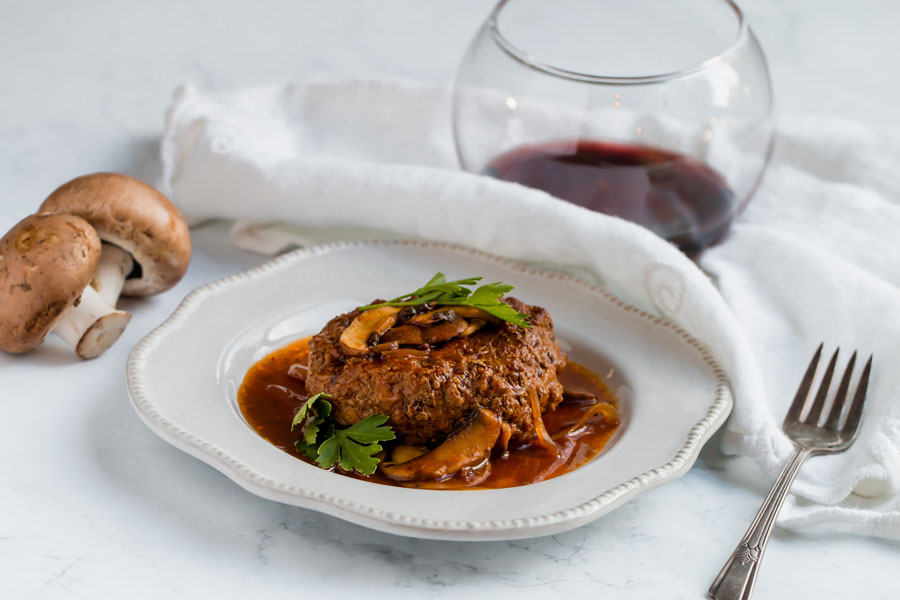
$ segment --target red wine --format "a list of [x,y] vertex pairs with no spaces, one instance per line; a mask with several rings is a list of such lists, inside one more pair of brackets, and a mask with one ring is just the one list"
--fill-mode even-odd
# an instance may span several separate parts
[[586,140],[550,142],[516,148],[494,159],[485,170],[485,174],[545,191],[559,198],[599,212],[620,217],[641,224],[676,245],[685,253],[694,254],[719,241],[724,237],[737,211],[737,199],[721,175],[705,164],[675,152],[644,146]]

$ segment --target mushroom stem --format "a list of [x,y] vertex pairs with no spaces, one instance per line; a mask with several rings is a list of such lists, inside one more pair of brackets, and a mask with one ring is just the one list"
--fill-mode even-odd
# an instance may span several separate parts
[[130,320],[132,314],[110,307],[92,286],[87,286],[78,302],[67,309],[57,323],[53,331],[73,348],[81,359],[93,358],[100,355],[118,339]]
[[134,260],[130,254],[116,245],[104,242],[101,247],[102,249],[97,270],[91,284],[105,303],[111,307],[115,307],[127,276],[132,270],[134,266]]

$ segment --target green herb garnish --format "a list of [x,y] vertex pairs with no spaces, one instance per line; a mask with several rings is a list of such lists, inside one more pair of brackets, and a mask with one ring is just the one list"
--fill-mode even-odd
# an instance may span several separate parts
[[331,417],[331,403],[326,399],[331,397],[326,393],[318,393],[307,400],[298,411],[291,424],[291,430],[300,425],[302,434],[302,438],[296,442],[296,449],[318,464],[321,468],[328,469],[337,463],[344,471],[354,471],[366,475],[373,474],[379,461],[374,455],[383,450],[379,442],[395,439],[395,435],[390,427],[383,424],[389,419],[386,415],[378,414],[370,416],[345,429],[337,429]]
[[374,472],[379,461],[374,455],[383,449],[378,442],[391,440],[396,437],[390,427],[382,425],[389,419],[386,415],[376,414],[368,417],[343,430],[335,430],[333,435],[324,441],[319,447],[317,462],[322,468],[328,468],[338,463],[341,469],[347,471],[354,470],[363,474],[370,474]]
[[527,314],[521,313],[499,299],[515,287],[499,282],[482,285],[473,291],[467,287],[475,285],[483,277],[473,277],[447,282],[444,273],[438,272],[431,280],[422,287],[412,292],[385,302],[358,307],[362,311],[383,306],[401,307],[428,304],[448,306],[471,306],[482,310],[502,320],[524,327],[529,327]]

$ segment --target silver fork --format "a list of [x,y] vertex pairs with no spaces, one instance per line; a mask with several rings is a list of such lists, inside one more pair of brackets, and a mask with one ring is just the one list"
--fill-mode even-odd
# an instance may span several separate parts
[[841,416],[845,409],[856,357],[854,352],[845,370],[825,423],[820,425],[839,350],[835,350],[811,406],[806,412],[808,397],[824,345],[820,345],[807,369],[783,424],[783,430],[794,443],[795,449],[751,525],[709,589],[708,596],[716,600],[748,600],[752,593],[760,562],[779,511],[802,462],[811,455],[836,453],[846,450],[853,442],[857,435],[872,364],[870,356],[860,377],[855,394],[849,406],[844,424],[840,426]]

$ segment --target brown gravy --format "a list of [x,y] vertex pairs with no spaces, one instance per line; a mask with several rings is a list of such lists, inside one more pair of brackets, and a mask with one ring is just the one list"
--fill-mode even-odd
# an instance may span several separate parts
[[[593,396],[596,400],[567,399],[556,408],[543,414],[544,425],[559,447],[555,453],[532,444],[510,449],[507,456],[492,456],[490,476],[476,485],[452,485],[447,487],[501,488],[519,486],[552,478],[574,470],[589,461],[601,451],[613,435],[619,425],[616,401],[598,376],[577,363],[570,361],[558,377],[566,390]],[[309,353],[307,337],[275,351],[253,365],[248,371],[238,392],[238,404],[245,418],[254,430],[275,446],[305,462],[311,462],[294,448],[299,437],[300,431],[291,432],[291,425],[295,412],[308,395],[303,381],[287,375],[293,365],[305,368]],[[607,404],[602,414],[590,419],[578,433],[564,435],[565,430],[577,423],[585,413],[598,403]],[[338,471],[345,475],[386,485],[402,485],[377,472],[368,476]]]

